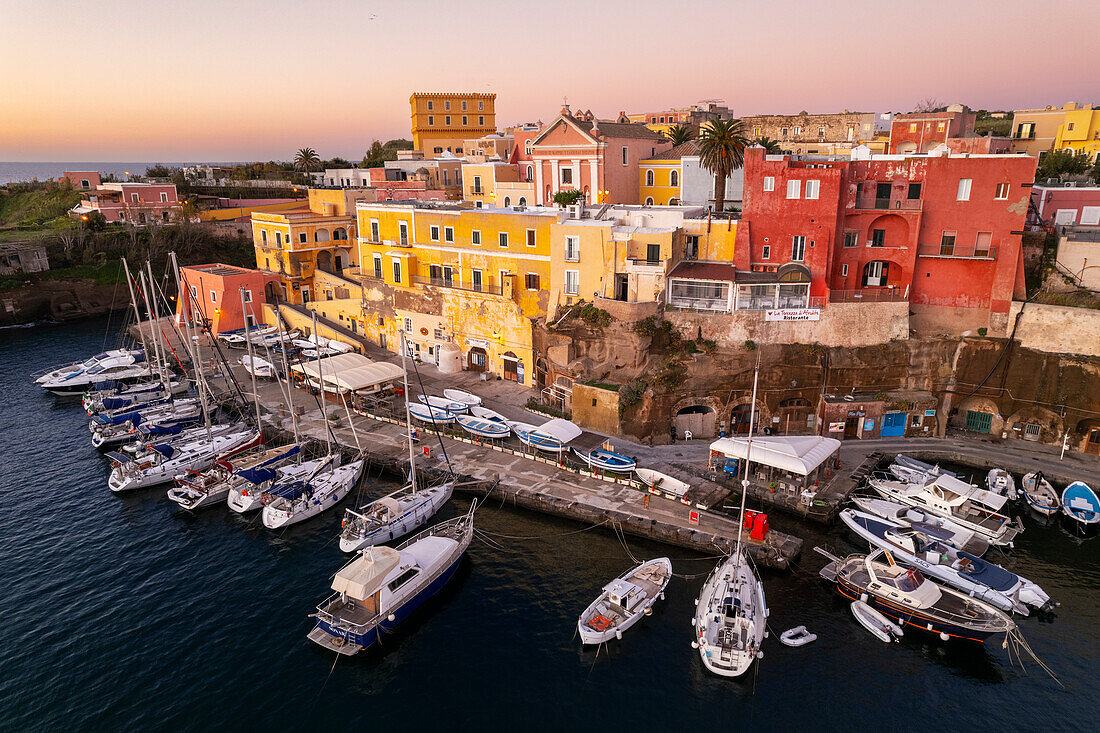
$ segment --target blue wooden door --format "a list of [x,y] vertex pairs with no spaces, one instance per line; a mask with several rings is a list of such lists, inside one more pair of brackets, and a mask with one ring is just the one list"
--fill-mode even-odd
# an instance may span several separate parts
[[882,426],[880,434],[882,437],[903,436],[904,434],[907,417],[907,413],[901,412],[884,414]]

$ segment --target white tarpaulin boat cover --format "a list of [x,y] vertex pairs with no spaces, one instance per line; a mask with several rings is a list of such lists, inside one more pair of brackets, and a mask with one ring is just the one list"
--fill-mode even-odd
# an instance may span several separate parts
[[310,361],[295,365],[293,369],[302,373],[315,383],[324,382],[327,390],[331,387],[340,392],[355,391],[366,389],[403,376],[403,371],[399,366],[386,362],[375,362],[357,353],[348,353]]
[[563,419],[552,419],[536,428],[536,432],[555,438],[561,443],[565,444],[582,434],[582,431],[578,426],[571,422]]
[[346,594],[356,600],[363,601],[372,595],[381,585],[389,572],[396,568],[400,560],[400,553],[392,548],[381,546],[375,546],[361,555],[343,568],[336,575],[331,586],[334,591]]
[[808,475],[841,447],[841,440],[819,436],[784,436],[780,437],[753,437],[751,456],[747,456],[748,446],[748,437],[723,438],[713,442],[710,447],[712,452],[718,452],[730,457],[742,459],[748,458],[751,462],[773,467],[800,475]]

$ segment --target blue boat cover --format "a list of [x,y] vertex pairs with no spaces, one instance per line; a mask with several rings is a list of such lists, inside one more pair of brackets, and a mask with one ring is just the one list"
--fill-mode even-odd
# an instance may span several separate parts
[[255,467],[240,470],[237,475],[256,485],[275,479],[277,475],[275,469],[267,468]]
[[294,481],[283,485],[277,486],[267,492],[267,495],[277,497],[289,499],[295,499],[302,496],[311,496],[313,492],[313,488],[309,483],[302,481]]
[[120,465],[133,461],[130,457],[118,452],[111,451],[104,454],[114,463]]
[[152,450],[162,455],[166,459],[171,459],[176,452],[175,448],[169,444],[159,444],[151,446]]
[[1019,580],[1018,576],[998,566],[983,560],[974,555],[961,551],[959,555],[970,559],[969,569],[961,572],[962,576],[970,579],[999,591],[1006,591],[1012,588]]
[[[1075,481],[1067,486],[1063,492],[1062,499],[1063,508],[1074,518],[1084,522],[1092,522],[1100,512],[1100,500],[1087,484],[1080,481]],[[1088,509],[1079,505],[1087,503]]]
[[184,421],[160,423],[154,423],[140,426],[138,429],[139,434],[144,438],[155,436],[176,435],[182,432],[186,424],[195,420],[189,419]]
[[133,400],[117,397],[108,397],[103,399],[102,409],[107,410],[111,410],[129,406],[133,404]]

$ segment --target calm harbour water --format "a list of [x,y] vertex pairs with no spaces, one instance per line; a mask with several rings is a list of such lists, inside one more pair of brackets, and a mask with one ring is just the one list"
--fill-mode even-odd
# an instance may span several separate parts
[[[811,548],[825,542],[836,552],[856,548],[837,527],[827,533],[773,514],[773,524],[807,539],[795,572],[762,574],[772,614],[764,658],[744,680],[728,681],[706,674],[690,646],[693,600],[713,562],[675,548],[627,539],[636,556],[670,555],[678,574],[701,574],[692,580],[674,579],[654,614],[596,656],[574,640],[576,616],[609,580],[631,564],[611,533],[489,503],[477,514],[477,527],[500,535],[501,550],[475,540],[462,570],[447,590],[376,651],[339,661],[305,639],[314,605],[328,594],[329,578],[346,561],[335,542],[341,515],[336,511],[277,534],[218,505],[193,516],[176,509],[157,488],[114,497],[106,487],[107,463],[90,445],[86,417],[77,404],[59,402],[30,382],[31,372],[98,352],[105,336],[103,320],[60,326],[0,331],[0,456],[0,589],[0,720],[6,730],[110,729],[204,730],[212,728],[315,730],[348,722],[373,729],[588,730],[599,728],[739,729],[1086,730],[1100,664],[1100,538],[1082,541],[1033,520],[1004,564],[1040,583],[1061,606],[1053,620],[1023,619],[1020,627],[1036,652],[1060,677],[1064,690],[1032,661],[1021,671],[998,644],[946,646],[913,637],[900,644],[883,645],[856,624],[842,600],[815,577],[823,561]],[[779,645],[779,632],[802,623],[820,637],[799,650]],[[439,518],[465,511],[469,500],[458,496]],[[394,484],[375,478],[365,490],[374,497]]]

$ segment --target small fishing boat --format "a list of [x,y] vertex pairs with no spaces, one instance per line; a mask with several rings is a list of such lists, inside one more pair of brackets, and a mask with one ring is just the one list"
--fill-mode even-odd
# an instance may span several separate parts
[[1050,516],[1056,514],[1062,507],[1057,493],[1041,472],[1032,472],[1023,476],[1018,494],[1024,501],[1029,508],[1044,516]]
[[858,509],[869,514],[906,526],[910,526],[954,547],[982,557],[989,548],[990,543],[984,538],[977,535],[972,531],[945,518],[918,510],[911,506],[869,497],[856,496],[851,499]]
[[468,405],[462,402],[436,396],[420,394],[416,398],[422,403],[438,410],[443,410],[455,414],[463,414],[468,412]]
[[466,432],[479,437],[493,439],[499,439],[506,438],[511,432],[510,427],[505,423],[469,415],[456,415],[455,420]]
[[366,462],[362,458],[316,474],[306,478],[276,485],[263,494],[265,503],[262,514],[262,523],[269,529],[279,529],[307,520],[336,505],[348,494],[361,477]]
[[784,632],[780,636],[780,641],[785,645],[791,647],[800,647],[817,640],[817,635],[810,633],[804,625],[800,625]]
[[603,587],[603,593],[584,610],[578,620],[579,635],[583,644],[599,644],[614,638],[622,639],[622,633],[638,622],[642,617],[652,613],[652,607],[657,600],[664,597],[664,591],[672,575],[671,561],[666,556],[646,561],[630,569]]
[[455,573],[474,534],[473,518],[476,501],[467,514],[433,526],[394,549],[384,546],[368,547],[336,573],[331,586],[335,593],[317,607],[315,628],[307,635],[310,640],[325,648],[342,655],[352,655],[374,644],[384,634],[394,629],[445,586]]
[[602,470],[620,473],[628,473],[636,469],[636,460],[612,451],[600,448],[584,451],[574,447],[573,452],[583,461],[592,468],[598,468]]
[[882,641],[886,643],[893,641],[895,637],[901,637],[904,633],[903,629],[885,616],[861,600],[855,600],[850,605],[851,613],[861,625]]
[[690,488],[690,485],[685,482],[651,469],[645,468],[635,468],[635,474],[641,483],[647,487],[651,493],[666,493],[682,499]]
[[445,425],[455,422],[455,415],[447,410],[420,403],[408,403],[407,408],[410,415],[417,420],[438,425]]
[[[898,625],[937,635],[945,641],[952,638],[980,642],[996,634],[1010,634],[1016,630],[1016,624],[1008,615],[986,603],[954,589],[938,585],[923,576],[919,570],[905,568],[893,561],[891,555],[880,548],[869,555],[853,554],[842,560],[815,547],[832,561],[820,570],[820,576],[835,584],[837,592],[851,600],[862,600]],[[879,561],[884,556],[889,562]]]
[[997,565],[955,548],[919,530],[850,509],[840,512],[840,518],[850,529],[874,548],[882,548],[903,564],[918,569],[926,576],[936,579],[986,602],[1003,611],[1029,615],[1029,608],[1044,609],[1050,605],[1050,599],[1040,586]]
[[479,418],[496,422],[505,423],[509,420],[498,412],[480,405],[474,405],[469,408],[469,413],[474,416]]
[[1063,490],[1061,499],[1063,512],[1080,525],[1087,526],[1100,523],[1100,500],[1090,487],[1081,481],[1074,481]]
[[531,447],[547,452],[560,454],[568,450],[567,443],[581,434],[580,428],[567,420],[559,419],[552,419],[539,426],[518,422],[509,422],[508,424],[521,442]]
[[482,398],[469,392],[459,389],[449,388],[443,390],[443,394],[446,399],[464,404],[468,407],[480,406],[482,403]]
[[257,378],[270,379],[275,379],[277,372],[275,366],[270,362],[261,358],[245,355],[240,358],[239,362],[249,374]]
[[1006,470],[998,468],[993,468],[988,472],[986,481],[988,490],[994,493],[1006,496],[1009,500],[1016,500],[1017,494],[1015,482],[1011,474]]

